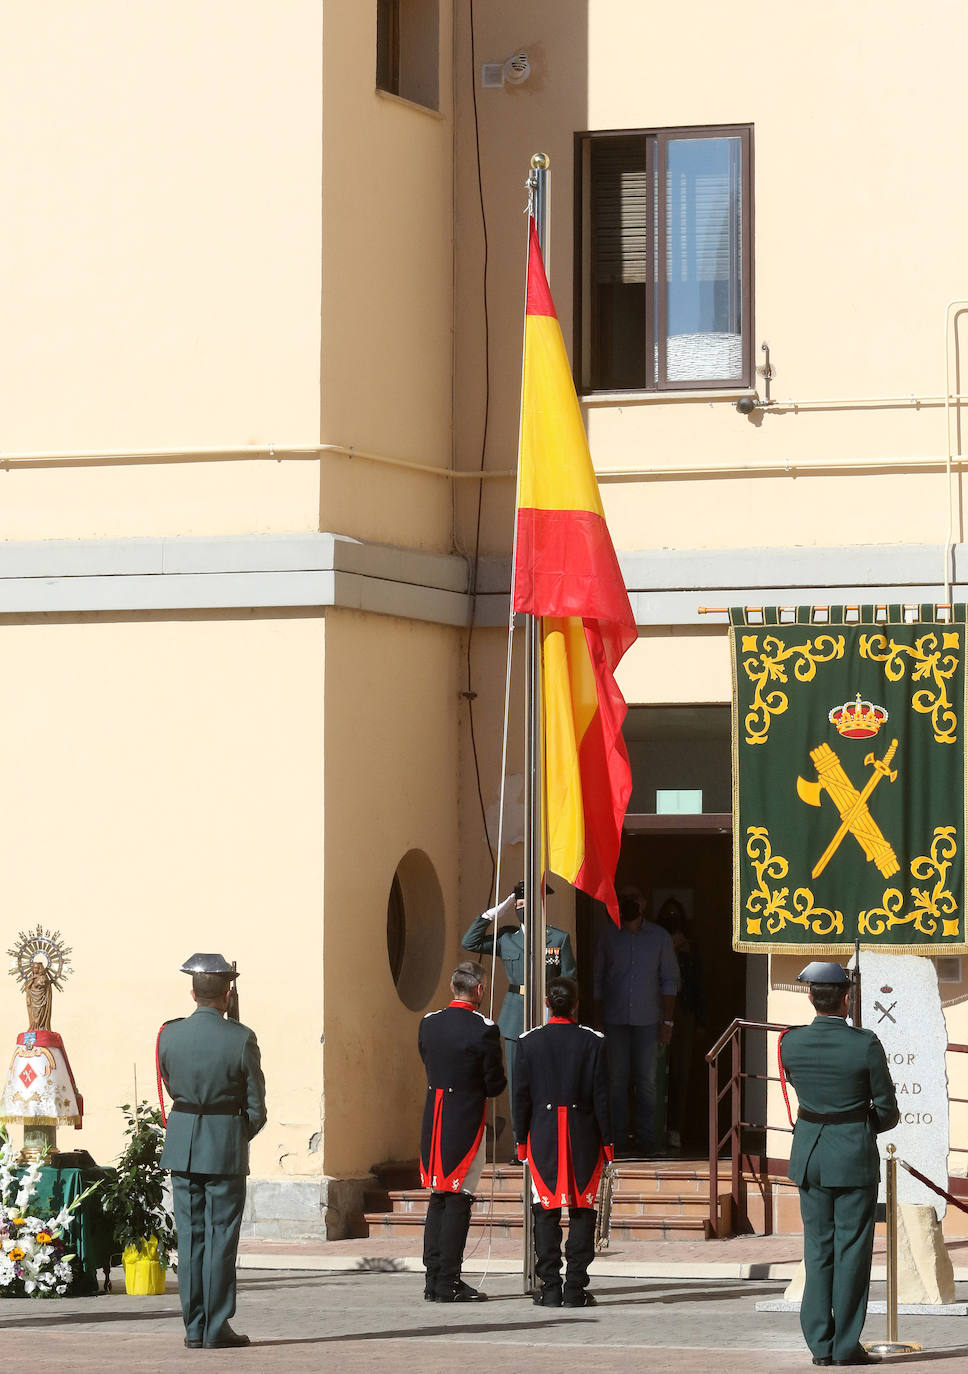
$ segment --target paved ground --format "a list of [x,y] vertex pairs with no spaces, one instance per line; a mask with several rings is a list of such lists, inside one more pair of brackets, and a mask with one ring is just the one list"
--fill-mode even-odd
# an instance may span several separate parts
[[[62,1368],[74,1374],[169,1371],[225,1370],[293,1374],[332,1370],[350,1374],[451,1373],[455,1369],[556,1374],[572,1369],[597,1374],[628,1374],[629,1369],[694,1374],[775,1374],[812,1369],[794,1314],[756,1314],[756,1300],[781,1294],[783,1283],[751,1280],[653,1280],[600,1277],[595,1287],[601,1306],[581,1311],[536,1309],[511,1275],[490,1276],[488,1304],[447,1307],[422,1302],[422,1277],[414,1273],[369,1271],[326,1273],[306,1271],[246,1271],[240,1274],[238,1328],[252,1336],[253,1346],[242,1352],[186,1352],[175,1290],[154,1298],[130,1298],[120,1293],[96,1298],[49,1302],[9,1301],[0,1305],[0,1336],[6,1364],[19,1368]],[[968,1354],[968,1324],[964,1318],[901,1318],[901,1336],[924,1344],[921,1356],[894,1357],[892,1364],[936,1374],[962,1374]],[[869,1321],[865,1339],[883,1338],[884,1317]],[[959,1283],[958,1298],[968,1298],[968,1286]]]
[[[802,1237],[797,1235],[743,1236],[714,1241],[692,1240],[614,1242],[595,1259],[594,1274],[605,1277],[669,1278],[682,1279],[712,1278],[789,1279],[795,1273],[802,1257]],[[388,1268],[421,1270],[419,1238],[373,1237],[338,1241],[244,1240],[239,1247],[241,1268],[293,1270],[303,1269],[332,1271],[384,1265]],[[521,1240],[495,1237],[489,1243],[484,1237],[469,1240],[463,1267],[470,1274],[521,1272]],[[956,1279],[968,1282],[968,1238],[955,1237],[945,1240]],[[875,1236],[873,1278],[884,1279],[884,1237]]]

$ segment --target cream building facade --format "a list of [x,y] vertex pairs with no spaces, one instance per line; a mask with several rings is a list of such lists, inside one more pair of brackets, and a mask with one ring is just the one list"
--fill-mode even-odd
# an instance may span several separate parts
[[[723,1012],[798,1018],[786,961],[729,955],[729,858],[723,859],[723,722],[731,688],[724,616],[700,616],[700,605],[943,599],[949,523],[954,592],[964,598],[960,406],[943,407],[946,356],[956,394],[967,319],[946,304],[968,294],[959,185],[949,153],[964,133],[959,58],[968,18],[946,3],[946,36],[902,5],[779,11],[759,31],[706,1],[663,15],[620,0],[453,3],[449,0],[286,0],[278,5],[176,2],[156,12],[104,0],[80,10],[56,0],[43,15],[8,15],[3,66],[5,232],[0,392],[0,627],[8,711],[0,749],[7,799],[0,849],[6,931],[58,926],[74,949],[75,976],[53,1009],[87,1105],[80,1143],[105,1163],[120,1149],[120,1104],[150,1093],[158,1025],[191,1007],[178,964],[197,948],[238,960],[243,1020],[257,1029],[267,1069],[270,1121],[253,1147],[249,1234],[341,1234],[358,1223],[364,1182],[376,1162],[414,1157],[424,1085],[414,1045],[418,1016],[443,1000],[463,930],[488,899],[499,787],[524,267],[524,181],[533,151],[552,157],[551,281],[566,340],[574,349],[593,456],[641,635],[621,668],[637,792],[621,869],[662,893],[691,891],[710,932],[709,966],[730,969]],[[631,133],[665,157],[686,130],[741,139],[740,345],[748,373],[728,385],[632,385],[595,386],[594,138]],[[704,792],[672,840],[656,819],[655,787]],[[520,768],[520,708],[514,706],[504,883],[519,876],[513,799]],[[587,968],[595,917],[559,891],[553,917],[573,930]],[[11,1045],[24,1020],[12,981],[0,1005],[0,1033]],[[958,962],[948,1015],[950,1039],[968,1041]],[[519,84],[493,71],[522,50],[531,70]],[[657,844],[680,864],[659,872]]]

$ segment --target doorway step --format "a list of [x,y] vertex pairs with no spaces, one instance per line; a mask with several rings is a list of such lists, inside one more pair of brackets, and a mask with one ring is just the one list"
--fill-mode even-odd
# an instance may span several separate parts
[[[708,1162],[677,1160],[622,1160],[615,1165],[611,1217],[611,1238],[619,1242],[710,1239]],[[491,1231],[492,1236],[519,1237],[523,1223],[522,1169],[509,1164],[486,1166],[472,1212],[470,1236],[476,1239]],[[386,1188],[387,1209],[370,1210],[365,1215],[369,1237],[420,1238],[426,1216],[428,1192],[420,1187],[414,1170],[412,1185]]]

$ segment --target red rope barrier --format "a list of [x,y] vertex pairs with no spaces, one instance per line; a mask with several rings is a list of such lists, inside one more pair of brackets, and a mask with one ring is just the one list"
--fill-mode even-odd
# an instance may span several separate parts
[[958,1199],[950,1193],[934,1183],[919,1171],[903,1159],[898,1159],[897,1162],[919,1181],[933,1192],[964,1212],[968,1212],[968,1203]]

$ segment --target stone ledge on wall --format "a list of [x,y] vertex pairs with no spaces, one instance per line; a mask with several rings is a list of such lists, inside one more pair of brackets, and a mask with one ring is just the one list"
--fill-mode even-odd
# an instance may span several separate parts
[[345,1179],[323,1176],[311,1178],[249,1178],[241,1230],[241,1239],[287,1239],[339,1240],[367,1234],[363,1218],[365,1193],[375,1185],[372,1177]]

